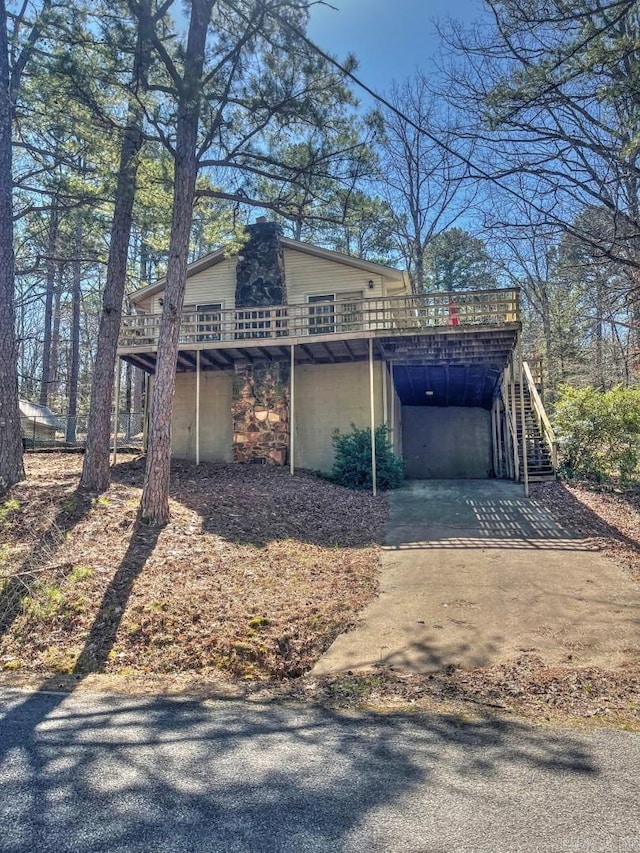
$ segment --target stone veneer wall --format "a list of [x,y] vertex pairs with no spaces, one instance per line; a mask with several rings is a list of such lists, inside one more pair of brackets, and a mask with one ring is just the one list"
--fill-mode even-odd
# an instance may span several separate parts
[[286,304],[287,300],[285,280],[284,252],[279,240],[280,229],[276,223],[259,221],[247,227],[249,238],[243,248],[236,267],[236,283],[235,302],[236,308],[251,308]]
[[233,430],[233,462],[251,462],[284,466],[287,462],[289,447],[289,364],[285,362],[266,362],[262,364],[236,365],[234,369],[232,404]]

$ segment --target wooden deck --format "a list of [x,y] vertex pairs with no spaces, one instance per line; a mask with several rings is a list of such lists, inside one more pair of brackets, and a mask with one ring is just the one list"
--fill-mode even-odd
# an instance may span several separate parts
[[[369,340],[373,338],[375,358],[402,364],[479,364],[502,369],[514,348],[521,325],[518,288],[431,294],[340,302],[332,302],[183,313],[177,371],[194,371],[199,351],[201,370],[230,369],[236,361],[287,360],[294,345],[296,363],[336,363],[365,360],[368,356]],[[121,357],[148,372],[154,372],[161,314],[139,314],[124,317],[118,352]]]

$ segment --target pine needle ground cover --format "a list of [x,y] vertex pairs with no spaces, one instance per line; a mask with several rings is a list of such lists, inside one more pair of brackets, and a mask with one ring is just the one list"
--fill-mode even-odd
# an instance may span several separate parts
[[376,593],[380,542],[387,511],[385,499],[345,489],[308,474],[290,476],[286,470],[253,466],[173,465],[170,524],[159,531],[137,521],[143,471],[142,460],[126,461],[114,470],[114,481],[105,495],[91,496],[77,490],[82,456],[62,454],[27,455],[27,478],[0,501],[0,671],[84,676],[92,671],[128,675],[225,673],[244,680],[278,680],[303,674]]
[[[72,455],[27,455],[28,478],[0,500],[0,683],[155,693],[173,692],[206,698],[223,695],[260,701],[279,699],[317,702],[328,706],[436,711],[467,717],[514,713],[539,722],[568,720],[634,728],[640,724],[640,675],[636,666],[614,671],[571,666],[551,667],[533,654],[495,666],[465,670],[450,665],[435,675],[417,676],[390,669],[333,676],[296,678],[309,670],[337,634],[356,623],[360,611],[376,594],[381,538],[387,514],[385,499],[345,489],[315,477],[252,466],[173,466],[171,523],[159,532],[136,524],[143,465],[140,461],[125,462],[115,469],[114,483],[103,497],[77,493],[81,457]],[[536,484],[534,498],[549,507],[563,523],[587,537],[634,578],[640,580],[640,492],[597,489],[575,484]]]

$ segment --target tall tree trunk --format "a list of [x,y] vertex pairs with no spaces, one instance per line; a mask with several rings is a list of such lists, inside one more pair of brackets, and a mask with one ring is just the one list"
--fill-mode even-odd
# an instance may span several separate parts
[[80,260],[82,248],[82,221],[78,212],[74,240],[74,258],[72,264],[72,289],[71,293],[72,301],[71,350],[68,390],[68,401],[66,435],[66,442],[75,444],[76,436],[78,387],[80,352],[80,320],[81,298],[81,265]]
[[604,310],[604,294],[602,281],[598,281],[596,285],[596,307],[595,330],[595,366],[596,370],[597,384],[602,390],[606,390],[606,380],[604,366],[604,337],[603,328],[604,322],[603,318]]
[[[138,368],[133,368],[133,412],[139,415],[142,411],[143,399],[143,390],[144,372]],[[135,432],[139,432],[138,427]]]
[[58,242],[59,216],[58,200],[55,196],[52,200],[52,208],[50,216],[47,248],[45,305],[41,384],[39,398],[39,403],[44,406],[48,405],[48,399],[50,387],[53,307],[56,278],[56,257]]
[[60,263],[57,273],[57,284],[55,288],[53,309],[52,332],[48,389],[48,395],[49,401],[54,400],[58,402],[60,370],[59,365],[59,341],[61,317],[61,299],[64,286],[64,265]]
[[13,109],[10,86],[11,82],[7,37],[7,14],[4,0],[0,0],[0,492],[24,477],[17,374],[17,350],[15,328],[15,260],[13,246],[12,181],[12,125]]
[[169,488],[171,445],[171,424],[181,315],[186,282],[189,240],[198,167],[197,160],[197,146],[204,53],[213,0],[192,0],[183,78],[180,93],[176,132],[172,223],[163,310],[159,332],[156,369],[153,390],[147,461],[141,506],[141,515],[149,524],[162,525],[169,521]]
[[413,285],[413,291],[418,294],[425,293],[425,251],[424,246],[420,237],[416,235],[414,249]]
[[150,45],[152,25],[150,0],[138,3],[138,32],[133,80],[134,94],[130,101],[128,119],[121,146],[120,159],[107,269],[107,277],[103,296],[96,354],[96,363],[93,375],[86,450],[84,458],[81,485],[91,491],[104,491],[110,483],[109,454],[111,412],[113,395],[113,380],[126,280],[127,258],[136,188],[138,157],[144,141],[142,127],[144,113],[137,97],[146,89],[150,61]]
[[635,286],[632,291],[631,308],[631,319],[630,342],[631,357],[630,362],[631,371],[635,376],[636,380],[640,380],[640,270],[635,275]]
[[148,247],[145,238],[146,233],[143,229],[140,236],[140,246],[139,250],[140,266],[140,276],[141,284],[148,284],[150,281],[149,258]]
[[556,371],[555,348],[550,305],[548,294],[546,288],[544,288],[539,300],[546,354],[546,384],[547,392],[550,400],[555,400],[557,385]]

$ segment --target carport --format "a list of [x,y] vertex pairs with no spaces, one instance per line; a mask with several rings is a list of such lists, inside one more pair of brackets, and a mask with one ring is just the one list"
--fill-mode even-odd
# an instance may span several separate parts
[[498,391],[501,372],[498,368],[481,364],[460,365],[396,364],[393,371],[395,389],[401,403],[402,442],[406,479],[484,479],[495,475],[492,436],[492,408]]

